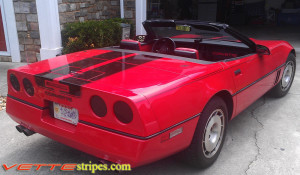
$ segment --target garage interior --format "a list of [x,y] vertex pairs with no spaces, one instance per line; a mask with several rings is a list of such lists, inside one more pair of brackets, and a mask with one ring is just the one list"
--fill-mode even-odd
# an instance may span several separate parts
[[229,24],[249,37],[257,39],[285,40],[291,43],[296,50],[300,50],[300,0],[147,0],[147,19],[170,19],[191,20],[210,21],[214,21]]

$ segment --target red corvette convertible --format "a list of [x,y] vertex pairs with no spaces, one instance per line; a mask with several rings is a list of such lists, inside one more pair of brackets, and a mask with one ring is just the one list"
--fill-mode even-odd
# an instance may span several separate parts
[[120,46],[89,50],[56,57],[8,71],[8,85],[7,112],[11,118],[19,124],[16,128],[27,136],[38,133],[107,161],[119,163],[129,163],[133,166],[140,166],[163,158],[182,151],[187,162],[201,168],[208,167],[217,159],[225,139],[227,124],[233,118],[267,92],[276,97],[281,97],[286,95],[292,84],[296,68],[295,51],[291,45],[284,41],[270,41],[250,39],[225,24],[191,21],[156,20],[143,22],[147,34],[143,41],[127,40],[122,40]]

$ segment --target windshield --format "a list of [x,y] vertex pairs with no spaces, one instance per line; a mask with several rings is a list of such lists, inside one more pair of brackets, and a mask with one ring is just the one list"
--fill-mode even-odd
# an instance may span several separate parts
[[195,26],[189,25],[174,25],[172,26],[151,26],[151,28],[155,35],[155,38],[160,38],[167,37],[171,38],[190,39],[208,39],[219,40],[235,42],[240,42],[240,41],[228,34],[216,28],[208,26],[203,26],[199,25]]

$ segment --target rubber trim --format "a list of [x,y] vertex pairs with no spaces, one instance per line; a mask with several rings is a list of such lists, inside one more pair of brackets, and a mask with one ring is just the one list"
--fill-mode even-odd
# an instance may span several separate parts
[[284,66],[285,66],[285,63],[281,65],[272,71],[260,78],[252,83],[241,89],[232,95],[233,96],[234,96],[240,93],[253,85],[257,83],[268,76]]
[[39,109],[41,110],[48,109],[48,107],[41,107],[39,106],[28,102],[20,99],[16,97],[12,96],[8,94],[7,93],[7,97],[11,98],[15,100],[28,105]]
[[105,127],[92,123],[85,121],[79,120],[79,124],[80,123],[94,127],[100,129],[104,130],[118,134],[129,137],[141,140],[148,140],[159,135],[172,129],[178,126],[195,118],[201,115],[201,113],[200,113],[180,122],[165,129],[149,136],[145,137],[139,136],[132,134],[127,133],[120,131]]

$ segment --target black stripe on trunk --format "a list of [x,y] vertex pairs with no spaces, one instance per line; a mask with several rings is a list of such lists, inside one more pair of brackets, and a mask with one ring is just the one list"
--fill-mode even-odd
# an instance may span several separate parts
[[[52,81],[56,78],[71,74],[79,74],[82,69],[90,67],[107,61],[131,54],[133,53],[120,52],[112,51],[113,52],[109,52],[91,57],[78,61],[53,69],[50,70],[46,72],[35,75],[35,80],[37,85],[46,88],[54,90],[52,89],[54,88],[47,87],[45,84],[45,80]],[[75,81],[74,79],[72,84],[68,84],[69,88],[69,92],[66,92],[62,91],[60,92],[67,93],[77,96],[80,96],[80,87],[76,87],[77,85],[90,83],[89,82],[89,81],[80,79],[76,79]]]
[[[81,86],[89,83],[109,76],[126,70],[152,61],[160,58],[161,57],[156,57],[144,55],[135,55],[121,60],[104,65],[88,71],[78,74],[77,74],[72,77],[67,78],[60,81],[60,83],[65,84],[71,84]],[[85,81],[78,81],[79,79],[82,80],[87,80]]]

